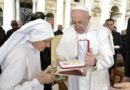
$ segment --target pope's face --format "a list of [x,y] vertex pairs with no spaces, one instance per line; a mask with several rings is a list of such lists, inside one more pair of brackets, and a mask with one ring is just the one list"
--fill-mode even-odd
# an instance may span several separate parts
[[76,31],[76,32],[81,34],[84,33],[87,27],[90,20],[90,16],[84,11],[80,10],[76,10],[72,11],[72,15],[71,13],[72,17],[71,15],[72,19],[72,24],[73,24]]
[[42,51],[47,47],[48,47],[49,49],[50,45],[52,39],[47,39],[45,40],[33,42],[33,45],[37,50]]

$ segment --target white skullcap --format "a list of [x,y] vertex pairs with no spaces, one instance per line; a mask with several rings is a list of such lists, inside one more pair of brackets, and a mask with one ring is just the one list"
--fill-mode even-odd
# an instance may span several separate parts
[[75,10],[82,10],[88,13],[89,16],[89,10],[86,6],[82,5],[78,5],[74,7],[73,6],[72,11]]

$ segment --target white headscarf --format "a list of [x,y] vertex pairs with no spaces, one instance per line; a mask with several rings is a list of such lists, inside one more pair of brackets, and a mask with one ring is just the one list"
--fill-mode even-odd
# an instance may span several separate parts
[[2,63],[10,51],[17,45],[22,44],[29,40],[31,42],[33,42],[47,39],[52,38],[54,36],[52,27],[51,26],[47,21],[41,19],[37,19],[37,20],[32,21],[28,23],[23,26],[18,30],[12,34],[10,38],[4,43],[2,47],[0,47],[0,64]]

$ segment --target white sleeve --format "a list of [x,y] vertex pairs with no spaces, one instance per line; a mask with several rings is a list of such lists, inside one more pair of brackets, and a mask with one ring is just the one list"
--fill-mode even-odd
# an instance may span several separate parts
[[24,78],[25,73],[27,68],[26,59],[27,59],[26,54],[27,53],[23,52],[19,49],[17,50],[15,50],[11,52],[10,53],[6,58],[6,59],[2,66],[3,68],[2,74],[0,76],[0,90],[33,90],[33,88],[40,86],[42,85],[35,79],[29,81],[25,81],[23,80]]
[[96,57],[97,61],[96,65],[97,69],[107,69],[111,67],[114,63],[113,55],[114,53],[113,43],[111,35],[112,34],[108,31],[109,30],[104,28],[102,31],[101,30],[98,36],[99,44],[99,52],[97,56]]
[[[39,82],[38,83],[37,79],[32,79],[34,80],[25,82],[22,84],[17,85],[13,90],[33,90],[35,88],[39,87],[43,88]],[[10,89],[9,88],[9,90],[10,90]],[[37,90],[37,89],[36,88],[36,90]]]

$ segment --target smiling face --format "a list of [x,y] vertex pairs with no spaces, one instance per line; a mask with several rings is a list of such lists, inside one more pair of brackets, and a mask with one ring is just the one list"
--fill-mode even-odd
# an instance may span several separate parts
[[87,27],[90,20],[90,16],[87,14],[88,13],[82,10],[75,10],[74,11],[73,10],[71,15],[72,19],[72,24],[73,24],[76,31],[77,32],[81,34],[84,33]]
[[40,41],[32,42],[32,45],[39,51],[43,51],[46,47],[50,47],[50,44],[52,39],[50,39],[52,38]]

